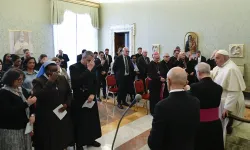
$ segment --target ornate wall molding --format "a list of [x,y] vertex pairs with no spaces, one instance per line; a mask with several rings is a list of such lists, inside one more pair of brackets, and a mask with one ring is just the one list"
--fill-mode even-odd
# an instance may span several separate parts
[[111,50],[113,57],[115,54],[115,33],[128,32],[129,34],[129,49],[131,53],[129,54],[135,54],[135,23],[131,24],[117,25],[115,25],[111,26],[110,29],[110,36]]

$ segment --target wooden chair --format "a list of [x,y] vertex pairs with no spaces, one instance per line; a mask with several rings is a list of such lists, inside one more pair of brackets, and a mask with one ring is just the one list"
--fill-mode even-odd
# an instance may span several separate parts
[[[149,93],[145,93],[144,88],[143,80],[135,80],[134,83],[135,93],[137,94],[141,94],[142,95],[142,99],[146,100],[145,101],[143,104],[143,108],[146,108],[147,112],[148,115],[148,106],[147,102],[149,101]],[[137,106],[138,105],[134,106],[137,107]]]
[[106,103],[108,98],[109,93],[113,95],[114,104],[115,106],[115,100],[116,102],[115,98],[115,94],[117,94],[118,90],[117,83],[116,85],[116,80],[114,75],[108,75],[106,78],[106,84],[107,90]]

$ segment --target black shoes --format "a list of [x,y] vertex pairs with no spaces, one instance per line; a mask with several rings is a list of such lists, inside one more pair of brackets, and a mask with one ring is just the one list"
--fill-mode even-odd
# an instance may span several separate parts
[[123,102],[122,105],[126,106],[130,106],[129,105],[127,102]]
[[120,104],[119,104],[116,106],[120,109],[124,109],[124,107]]
[[95,141],[94,142],[86,146],[98,147],[102,146],[101,145],[99,142]]

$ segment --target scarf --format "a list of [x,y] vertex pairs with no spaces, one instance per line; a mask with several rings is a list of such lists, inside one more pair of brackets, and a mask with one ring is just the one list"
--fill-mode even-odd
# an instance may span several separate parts
[[[23,88],[19,87],[15,89],[11,87],[5,85],[2,89],[4,89],[20,97],[22,97],[20,98],[24,101],[22,102],[27,102],[26,99],[23,94],[22,89]],[[29,119],[30,111],[28,106],[26,109],[25,108],[27,118]]]

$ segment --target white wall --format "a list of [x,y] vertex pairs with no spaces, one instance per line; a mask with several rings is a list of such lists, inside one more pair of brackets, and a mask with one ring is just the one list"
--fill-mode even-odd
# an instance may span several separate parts
[[9,30],[32,30],[32,36],[34,48],[34,56],[37,58],[41,53],[45,53],[51,57],[54,55],[53,44],[53,33],[52,26],[50,23],[50,0],[0,0],[0,59],[6,53],[10,52],[9,45]]
[[199,48],[206,57],[210,56],[212,51],[216,49],[227,49],[228,51],[229,44],[245,44],[245,58],[232,59],[238,64],[245,64],[249,65],[245,69],[245,80],[247,84],[248,90],[250,90],[250,61],[246,61],[250,58],[250,35],[249,31],[250,23],[250,0],[155,0],[151,1],[147,0],[141,0],[141,1],[122,3],[107,3],[101,4],[100,15],[101,29],[99,35],[99,49],[109,48],[111,47],[109,29],[110,25],[127,24],[135,23],[136,27],[135,46],[150,50],[152,44],[161,44],[161,55],[166,52],[172,54],[173,49],[178,45],[183,49],[184,45],[184,37],[187,32],[191,31],[197,33],[199,37]]

